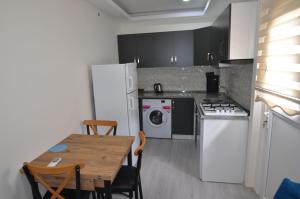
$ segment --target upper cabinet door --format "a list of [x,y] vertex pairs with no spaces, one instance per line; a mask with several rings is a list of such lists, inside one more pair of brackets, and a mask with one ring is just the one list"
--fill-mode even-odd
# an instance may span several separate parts
[[229,56],[229,43],[230,25],[230,21],[231,17],[230,16],[231,10],[231,6],[228,6],[223,12],[216,20],[213,24],[213,29],[214,33],[213,37],[212,46],[213,52],[216,57],[217,60],[220,61],[224,60],[228,60]]
[[213,37],[212,48],[217,60],[221,62],[225,61],[234,60],[240,60],[253,59],[254,55],[255,40],[256,20],[257,6],[257,2],[253,1],[249,2],[239,2],[231,3],[216,20],[213,24],[213,29],[214,33]]
[[138,41],[137,58],[136,63],[137,61],[137,67],[140,68],[155,67],[155,58],[154,60],[155,54],[155,35],[152,33],[147,33],[145,34],[140,34],[136,35]]
[[155,56],[153,57],[154,65],[153,67],[169,67],[174,66],[174,62],[173,37],[174,36],[173,32],[162,32],[160,33],[154,33],[155,39],[155,47],[154,52]]
[[194,56],[193,50],[194,46],[194,38],[193,31],[191,30],[187,31],[177,31],[173,33],[174,43],[174,64],[177,66],[184,67],[189,66],[193,66]]
[[257,2],[253,1],[249,2],[237,2],[231,4],[231,11],[230,34],[230,42],[229,59],[254,59],[255,40],[256,24],[257,6]]
[[212,55],[211,46],[212,32],[213,34],[212,27],[207,27],[205,28],[201,28],[194,31],[194,65],[208,65],[210,64],[209,60]]
[[118,46],[119,58],[119,62],[120,64],[129,63],[135,62],[137,58],[138,40],[138,38],[136,34],[133,34],[129,35],[118,35]]

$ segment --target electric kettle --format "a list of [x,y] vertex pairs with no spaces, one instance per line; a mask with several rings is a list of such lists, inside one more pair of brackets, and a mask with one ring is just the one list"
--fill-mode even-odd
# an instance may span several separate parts
[[159,83],[155,83],[154,85],[154,89],[155,93],[162,93],[163,92],[162,85]]

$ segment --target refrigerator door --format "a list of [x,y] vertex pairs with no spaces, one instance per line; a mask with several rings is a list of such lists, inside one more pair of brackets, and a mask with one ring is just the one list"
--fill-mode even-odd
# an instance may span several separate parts
[[[138,97],[138,92],[137,90],[127,95],[128,107],[128,117],[130,133],[130,136],[135,136],[135,140],[132,146],[132,153],[139,145],[140,141],[138,133],[140,129],[139,122],[139,116]],[[137,160],[137,157],[133,155],[132,160],[133,160],[133,164],[135,164]]]
[[137,90],[138,86],[137,85],[137,67],[136,63],[129,63],[127,64],[126,65],[126,79],[127,93],[130,93],[136,90]]
[[98,120],[116,120],[118,123],[117,131],[117,135],[129,135],[128,111],[127,108],[127,99],[125,75],[125,65],[93,65],[92,68],[93,90],[96,118]]

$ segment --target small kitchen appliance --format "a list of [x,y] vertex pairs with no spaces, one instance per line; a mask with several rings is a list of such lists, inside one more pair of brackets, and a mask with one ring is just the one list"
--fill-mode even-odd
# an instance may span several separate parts
[[214,74],[214,72],[208,72],[207,74],[206,72],[207,84],[207,93],[218,93],[219,91],[219,76]]
[[155,93],[163,93],[162,84],[160,83],[155,83],[154,85],[154,89]]

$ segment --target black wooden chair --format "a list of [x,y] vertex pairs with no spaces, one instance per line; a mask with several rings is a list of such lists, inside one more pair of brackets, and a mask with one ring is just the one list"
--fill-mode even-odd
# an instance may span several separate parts
[[[142,158],[144,147],[146,143],[145,133],[142,131],[140,131],[139,134],[140,139],[140,143],[139,147],[135,150],[134,155],[138,156],[138,159],[136,167],[132,166],[122,166],[113,183],[112,184],[111,190],[113,194],[122,194],[132,199],[134,193],[135,199],[143,199],[140,171],[142,163]],[[98,189],[98,195],[100,194],[103,196],[104,189],[100,189],[99,191]]]
[[110,127],[106,133],[103,135],[107,136],[110,135],[113,130],[113,136],[117,135],[116,134],[117,128],[117,121],[113,121],[99,120],[85,120],[81,123],[87,127],[87,134],[90,135],[91,135],[90,128],[92,131],[94,136],[95,135],[100,135],[100,134],[97,129],[98,126]]
[[[50,199],[54,198],[63,199],[89,199],[90,191],[82,191],[80,188],[80,169],[84,167],[84,164],[52,167],[51,168],[47,167],[36,166],[29,163],[24,163],[23,170],[31,186],[32,194],[34,199]],[[64,177],[61,181],[59,178],[60,184],[56,187],[51,187],[47,182],[44,176],[59,176],[64,175]],[[65,187],[69,182],[75,178],[75,189],[66,189]],[[43,197],[39,189],[39,185],[40,184],[47,190]]]

